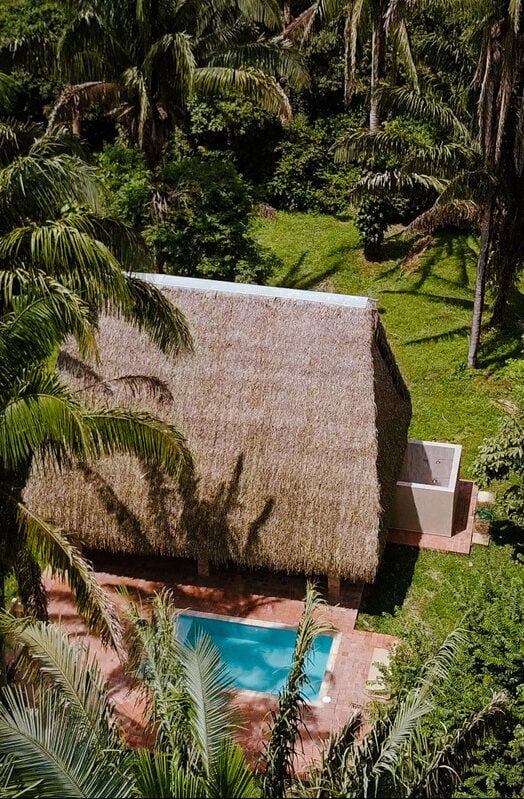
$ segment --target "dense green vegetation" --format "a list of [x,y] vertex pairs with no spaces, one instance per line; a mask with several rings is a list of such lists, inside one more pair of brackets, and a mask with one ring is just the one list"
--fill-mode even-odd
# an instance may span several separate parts
[[[314,0],[182,0],[54,2],[4,1],[0,17],[0,587],[14,584],[28,614],[46,616],[39,570],[48,563],[71,580],[93,624],[106,612],[107,638],[114,620],[90,580],[89,568],[66,536],[27,514],[21,498],[35,456],[54,462],[126,449],[160,461],[174,474],[191,458],[177,432],[128,409],[96,415],[61,385],[55,366],[58,349],[68,334],[89,351],[99,312],[110,309],[141,325],[164,350],[189,343],[181,320],[154,291],[122,274],[122,270],[146,270],[374,296],[413,399],[412,437],[451,440],[464,446],[463,474],[497,486],[501,494],[489,549],[474,548],[470,557],[388,547],[378,579],[367,595],[359,626],[397,635],[404,640],[390,674],[397,701],[358,751],[354,746],[357,729],[353,720],[328,749],[324,766],[302,790],[315,795],[437,795],[442,785],[427,764],[456,765],[465,779],[455,795],[495,797],[522,794],[524,753],[522,553],[524,505],[522,294],[524,187],[524,4],[519,0]],[[221,794],[232,777],[225,762],[192,745],[190,733],[171,705],[153,757],[139,756],[123,782],[149,796],[162,780],[161,792]],[[396,749],[395,767],[381,772],[382,744],[390,746],[397,718],[410,718],[422,664],[458,624],[468,635],[440,673],[444,689],[410,729],[418,743]],[[274,722],[262,792],[269,797],[283,794],[296,740],[301,672],[300,654]],[[508,697],[506,724],[484,742],[475,725],[469,728],[476,742],[451,759],[450,738],[425,735],[437,729],[458,730],[478,708],[488,707],[494,690]],[[255,789],[239,752],[226,753],[247,796]],[[93,785],[105,782],[105,753],[92,771]],[[77,725],[79,713],[58,703],[67,725]],[[9,758],[0,765],[5,784],[15,774]],[[177,711],[191,705],[182,688],[175,701]],[[150,685],[163,702],[164,684]],[[465,765],[470,751],[478,752],[472,768]]]
[[364,718],[356,711],[339,732],[327,741],[320,764],[314,763],[300,778],[295,772],[294,758],[299,748],[303,693],[307,678],[304,666],[317,636],[330,629],[318,615],[324,601],[313,587],[308,585],[289,677],[278,697],[278,709],[271,714],[270,739],[257,769],[251,770],[233,734],[236,726],[229,689],[232,681],[223,666],[218,650],[205,635],[181,645],[177,633],[177,609],[168,593],[154,597],[148,618],[133,604],[127,614],[130,672],[149,696],[146,712],[151,743],[148,749],[129,750],[117,724],[104,679],[94,658],[78,639],[71,641],[54,625],[0,615],[0,630],[22,652],[17,665],[31,688],[12,685],[4,689],[0,715],[0,777],[3,796],[16,798],[25,795],[79,797],[257,797],[279,799],[290,789],[295,794],[314,797],[396,796],[401,797],[436,796],[451,792],[459,781],[459,771],[472,760],[486,736],[508,714],[508,697],[500,691],[473,714],[444,732],[429,720],[437,707],[442,684],[462,653],[466,641],[461,630],[450,635],[437,654],[419,668],[412,686],[374,720],[371,732],[361,741]]

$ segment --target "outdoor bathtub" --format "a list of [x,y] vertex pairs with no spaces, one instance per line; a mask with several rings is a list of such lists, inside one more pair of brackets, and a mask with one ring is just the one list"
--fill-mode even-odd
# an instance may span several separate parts
[[393,509],[392,528],[448,536],[452,536],[454,515],[458,490],[459,475],[462,446],[440,442],[419,441],[410,439],[396,488]]

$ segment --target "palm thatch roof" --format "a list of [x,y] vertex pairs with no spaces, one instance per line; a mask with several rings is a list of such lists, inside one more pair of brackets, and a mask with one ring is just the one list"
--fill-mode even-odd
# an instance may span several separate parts
[[[69,470],[57,479],[35,474],[27,495],[32,506],[76,534],[90,547],[115,551],[206,558],[217,563],[232,560],[245,566],[314,574],[333,573],[353,580],[373,581],[378,567],[396,478],[403,459],[411,413],[410,397],[388,345],[375,303],[365,298],[161,276],[142,276],[164,286],[166,294],[185,314],[194,335],[194,352],[171,359],[157,351],[145,336],[118,319],[104,318],[100,328],[101,378],[108,379],[126,375],[147,375],[163,389],[141,398],[139,403],[173,421],[186,433],[197,467],[196,475],[180,487],[170,482],[157,468],[123,456]],[[80,363],[72,347],[61,357],[72,382],[92,385],[95,367]],[[125,384],[107,382],[103,391],[112,393],[111,401],[122,401]]]

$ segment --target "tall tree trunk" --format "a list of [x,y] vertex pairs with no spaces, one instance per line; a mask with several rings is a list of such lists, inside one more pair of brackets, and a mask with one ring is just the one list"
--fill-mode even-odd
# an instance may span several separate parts
[[352,100],[355,90],[355,66],[352,51],[351,18],[350,8],[348,8],[345,15],[344,34],[344,106],[348,107]]
[[370,132],[375,133],[380,130],[382,121],[381,117],[380,102],[378,92],[379,83],[385,78],[386,68],[386,40],[385,15],[387,4],[384,0],[379,0],[373,16],[372,44],[371,85],[370,95],[371,93],[369,122]]
[[478,359],[484,303],[487,271],[491,248],[494,208],[495,200],[491,199],[483,213],[481,225],[481,240],[479,256],[477,262],[475,294],[467,364],[468,368],[476,368]]
[[72,116],[72,120],[71,122],[73,135],[80,137],[81,135],[81,114],[78,108],[75,107]]

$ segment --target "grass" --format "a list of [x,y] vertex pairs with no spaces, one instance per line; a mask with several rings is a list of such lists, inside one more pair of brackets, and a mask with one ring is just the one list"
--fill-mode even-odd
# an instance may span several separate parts
[[522,340],[517,334],[504,337],[485,336],[479,371],[470,374],[465,367],[472,310],[476,258],[478,249],[476,240],[469,236],[442,236],[422,259],[418,271],[401,275],[400,260],[410,247],[398,234],[388,238],[383,247],[384,260],[370,264],[363,260],[357,232],[351,222],[319,215],[280,213],[275,221],[257,220],[256,233],[259,241],[277,255],[282,265],[273,278],[273,284],[300,289],[315,289],[367,295],[377,299],[389,339],[411,391],[413,408],[411,437],[455,442],[463,445],[463,474],[467,477],[469,467],[483,438],[495,432],[500,412],[495,402],[511,393],[511,382],[505,378],[504,363],[510,357],[518,357],[522,350]]
[[[497,402],[511,396],[512,384],[506,372],[507,359],[520,357],[523,348],[522,331],[517,325],[506,335],[485,332],[478,371],[470,372],[465,367],[472,310],[478,242],[471,236],[440,236],[420,259],[417,269],[403,275],[400,264],[410,248],[398,233],[386,238],[380,263],[367,263],[363,258],[357,232],[351,222],[324,216],[280,212],[274,221],[258,219],[254,228],[259,241],[279,258],[281,265],[271,282],[286,287],[375,296],[391,344],[412,394],[413,416],[410,434],[413,438],[448,441],[463,445],[462,475],[467,477],[480,442],[496,430],[501,413]],[[357,626],[400,636],[411,623],[421,624],[439,640],[463,619],[465,602],[484,572],[496,565],[509,573],[514,569],[514,548],[492,544],[489,549],[474,547],[470,557],[389,545],[376,581],[368,593]],[[524,316],[523,295],[515,292],[516,318]]]

